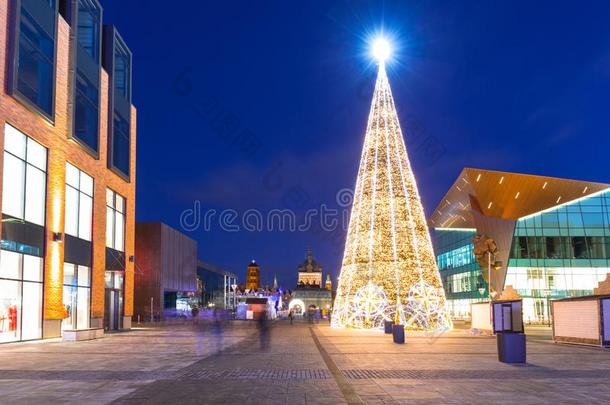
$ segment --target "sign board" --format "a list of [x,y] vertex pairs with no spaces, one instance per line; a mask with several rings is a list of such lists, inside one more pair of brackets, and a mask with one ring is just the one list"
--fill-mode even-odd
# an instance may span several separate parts
[[493,303],[493,323],[494,333],[503,332],[523,332],[522,309],[522,300],[517,300],[515,301],[501,301]]
[[483,331],[492,331],[490,304],[489,302],[481,302],[477,303],[471,303],[471,328]]
[[254,311],[250,310],[249,310],[247,311],[246,312],[246,319],[250,320],[254,319]]

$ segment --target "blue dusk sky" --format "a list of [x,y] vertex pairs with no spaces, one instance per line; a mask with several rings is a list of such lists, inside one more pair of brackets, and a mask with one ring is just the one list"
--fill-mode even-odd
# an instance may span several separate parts
[[[241,219],[249,209],[258,210],[265,219],[273,209],[292,209],[300,225],[309,209],[343,209],[336,193],[354,187],[376,70],[368,49],[370,38],[383,30],[396,47],[387,71],[399,111],[407,147],[428,216],[463,168],[469,166],[610,183],[608,167],[610,68],[610,2],[540,1],[194,1],[173,2],[149,0],[102,1],[105,22],[115,24],[133,52],[133,100],[138,109],[137,221],[162,221],[184,232],[199,242],[199,257],[243,276],[247,263],[254,258],[261,266],[263,281],[270,284],[275,272],[284,288],[294,288],[297,268],[309,246],[324,269],[337,279],[346,231],[322,232],[317,226],[307,231],[245,230]],[[238,218],[227,216],[220,219],[222,210],[234,210]]]

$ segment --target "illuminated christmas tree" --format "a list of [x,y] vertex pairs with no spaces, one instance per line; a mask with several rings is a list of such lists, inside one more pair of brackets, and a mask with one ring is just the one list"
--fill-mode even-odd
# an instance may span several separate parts
[[384,320],[391,320],[411,329],[434,330],[451,328],[451,322],[446,305],[445,296],[434,255],[423,209],[407,153],[385,68],[385,60],[389,54],[388,42],[377,42],[374,49],[375,55],[379,61],[379,68],[360,162],[337,293],[333,309],[332,324],[337,327],[382,328]]

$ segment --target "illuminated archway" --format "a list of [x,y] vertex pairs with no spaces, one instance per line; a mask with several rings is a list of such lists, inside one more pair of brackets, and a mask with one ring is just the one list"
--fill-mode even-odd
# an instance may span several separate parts
[[305,303],[302,300],[298,299],[292,299],[289,304],[289,310],[294,310],[296,314],[297,313],[299,314],[303,314],[306,309]]

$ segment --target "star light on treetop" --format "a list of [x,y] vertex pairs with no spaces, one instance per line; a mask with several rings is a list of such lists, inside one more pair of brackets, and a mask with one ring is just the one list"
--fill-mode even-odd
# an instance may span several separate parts
[[372,47],[372,52],[375,59],[382,63],[390,57],[391,53],[391,46],[388,40],[384,37],[379,37],[374,40]]

